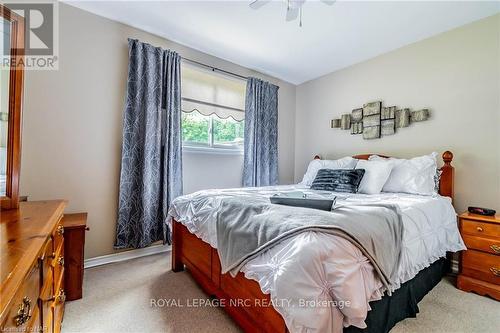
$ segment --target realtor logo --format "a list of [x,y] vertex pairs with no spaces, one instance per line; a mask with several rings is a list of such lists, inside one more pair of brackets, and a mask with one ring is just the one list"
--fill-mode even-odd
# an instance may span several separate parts
[[[49,70],[52,69],[57,69],[58,61],[58,5],[56,1],[13,2],[3,4],[16,14],[24,18],[24,60],[22,64],[25,69]],[[10,38],[3,38],[3,59],[10,58],[9,52],[11,51]],[[3,19],[3,32],[5,33],[11,30],[9,21]],[[14,59],[11,59],[11,66],[19,65],[19,61],[14,65]]]

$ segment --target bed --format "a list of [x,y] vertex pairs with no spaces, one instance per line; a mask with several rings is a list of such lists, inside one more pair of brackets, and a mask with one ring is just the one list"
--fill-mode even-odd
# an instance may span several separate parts
[[[307,186],[294,185],[261,188],[202,191],[176,199],[171,210],[172,245],[172,271],[177,272],[186,268],[206,293],[219,299],[224,310],[246,331],[285,332],[319,331],[346,332],[387,332],[399,321],[408,317],[414,317],[418,311],[417,303],[440,281],[448,266],[445,254],[465,249],[456,225],[456,215],[452,206],[454,169],[451,165],[453,154],[448,151],[442,154],[444,165],[440,168],[439,195],[428,197],[389,193],[374,195],[339,195],[342,201],[352,203],[360,202],[391,203],[401,208],[404,228],[400,262],[390,285],[385,285],[375,271],[373,263],[346,239],[314,231],[307,231],[280,242],[247,261],[235,274],[223,273],[221,262],[217,248],[217,233],[213,223],[217,213],[215,206],[220,203],[220,198],[233,197],[243,197],[258,202],[267,200],[271,194],[292,191],[310,191]],[[312,302],[307,303],[311,298],[326,301],[327,306]],[[352,156],[365,161],[371,154]]]

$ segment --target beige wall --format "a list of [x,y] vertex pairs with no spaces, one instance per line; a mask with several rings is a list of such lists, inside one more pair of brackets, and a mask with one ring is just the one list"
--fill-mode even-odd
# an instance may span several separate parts
[[[295,86],[251,71],[236,65],[138,30],[60,3],[60,62],[58,71],[31,71],[26,73],[21,181],[21,194],[30,196],[30,200],[61,198],[69,199],[68,212],[85,211],[89,213],[86,254],[88,258],[112,253],[115,234],[120,162],[123,106],[125,96],[128,56],[127,37],[133,38],[175,50],[183,56],[244,75],[255,75],[279,85],[279,143],[280,183],[293,182],[294,165]],[[198,155],[187,152],[184,156],[184,184],[186,192],[212,187],[232,187],[241,185],[242,156]]]
[[[211,188],[226,188],[241,187],[242,183],[243,161],[243,155],[209,155],[202,153],[183,152],[183,166],[184,180],[183,178],[184,193],[191,193],[199,190]],[[291,179],[288,183],[292,183]]]
[[[456,169],[455,184],[456,209],[461,212],[470,204],[500,209],[500,15],[496,15],[416,43],[367,61],[297,86],[295,179],[300,180],[309,161],[317,152],[329,157],[339,157],[352,154],[376,152],[402,157],[409,157],[434,151],[450,150],[455,154],[454,165]],[[348,131],[329,128],[329,120],[373,100],[381,100],[387,105],[395,105],[414,108],[430,108],[432,113],[431,119],[400,130],[394,135],[371,141],[364,140],[359,136],[351,136]]]

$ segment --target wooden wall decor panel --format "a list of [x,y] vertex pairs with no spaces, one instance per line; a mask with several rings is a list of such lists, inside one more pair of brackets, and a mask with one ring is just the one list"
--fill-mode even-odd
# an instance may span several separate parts
[[363,139],[367,140],[376,139],[389,135],[394,135],[398,129],[410,126],[411,123],[424,121],[429,119],[431,112],[427,109],[416,110],[412,111],[408,108],[399,109],[395,106],[382,107],[382,101],[377,101],[364,104],[362,108],[353,109],[350,114],[342,114],[340,118],[330,120],[331,128],[339,128],[343,130],[347,130],[351,129],[351,134],[355,135],[362,134]]

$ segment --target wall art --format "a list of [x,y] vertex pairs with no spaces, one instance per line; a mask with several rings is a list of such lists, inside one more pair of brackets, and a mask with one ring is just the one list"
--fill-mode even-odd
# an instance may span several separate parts
[[340,118],[331,119],[331,128],[339,128],[343,130],[351,130],[352,135],[362,134],[363,139],[369,140],[378,138],[385,136],[394,135],[398,129],[408,127],[412,123],[425,121],[429,119],[430,115],[429,109],[423,109],[411,111],[408,107],[400,109],[396,106],[383,107],[381,101],[375,101],[364,104],[362,108],[353,109],[350,113],[342,114]]

